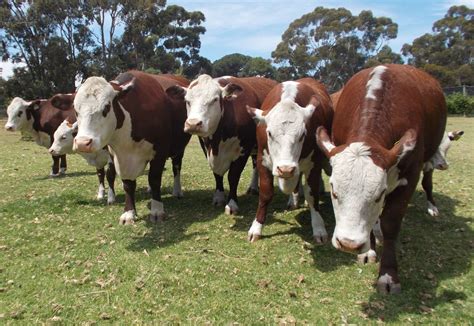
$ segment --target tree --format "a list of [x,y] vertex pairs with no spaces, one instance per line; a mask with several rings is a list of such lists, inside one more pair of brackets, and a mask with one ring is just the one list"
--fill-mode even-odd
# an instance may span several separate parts
[[276,75],[276,69],[271,65],[271,60],[267,60],[260,57],[250,58],[243,67],[241,72],[241,76],[258,76],[270,78],[274,79]]
[[384,46],[391,39],[396,38],[399,26],[388,17],[374,17],[371,11],[363,11],[357,16],[353,16],[351,12],[344,8],[332,9],[317,7],[311,12],[292,22],[282,36],[282,40],[272,54],[274,61],[287,70],[279,70],[290,74],[292,79],[310,75],[322,80],[331,90],[339,89],[353,74],[363,68],[367,60],[377,56],[381,49],[388,50]]
[[433,75],[445,86],[462,85],[466,84],[470,85],[474,85],[474,10],[464,6],[451,6],[443,19],[436,21],[433,25],[433,33],[427,33],[415,39],[412,44],[404,44],[402,51],[403,55],[408,56],[408,63],[421,68]]
[[388,45],[384,45],[376,55],[368,59],[365,64],[365,67],[371,67],[382,64],[394,63],[398,64],[402,64],[404,63],[401,55],[392,51],[392,50]]
[[233,76],[241,76],[242,71],[244,67],[252,57],[237,53],[227,55],[213,62],[213,77],[228,76],[226,75]]

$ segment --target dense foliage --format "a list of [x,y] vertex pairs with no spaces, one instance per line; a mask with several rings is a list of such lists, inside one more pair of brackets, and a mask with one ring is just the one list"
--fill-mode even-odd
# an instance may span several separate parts
[[474,96],[467,96],[460,93],[449,94],[446,98],[447,108],[449,114],[456,114],[469,115],[474,113]]

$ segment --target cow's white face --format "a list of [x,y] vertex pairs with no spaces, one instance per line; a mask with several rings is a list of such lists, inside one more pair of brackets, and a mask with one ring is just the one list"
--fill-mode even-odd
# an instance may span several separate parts
[[25,129],[28,125],[32,123],[32,121],[29,122],[27,118],[27,111],[28,107],[34,102],[29,102],[22,99],[18,97],[15,97],[10,104],[7,109],[7,113],[8,117],[7,123],[5,125],[5,129],[9,131],[14,131],[21,130]]
[[112,85],[103,78],[99,77],[90,77],[80,86],[74,99],[74,107],[77,117],[78,132],[73,145],[73,150],[83,152],[95,152],[101,149],[109,143],[116,128],[117,120],[112,106],[112,102],[119,93]]
[[54,140],[49,150],[50,153],[54,155],[61,155],[68,154],[73,152],[73,146],[74,138],[77,133],[78,128],[77,127],[77,123],[72,124],[68,121],[64,120],[54,133]]
[[336,225],[332,240],[333,246],[339,249],[358,253],[368,251],[370,247],[369,235],[382,211],[387,190],[387,172],[375,164],[370,156],[370,148],[362,143],[352,143],[341,152],[331,157],[332,173],[330,178],[332,202],[335,214]]
[[285,193],[292,193],[298,181],[300,172],[299,162],[302,149],[306,134],[306,124],[311,117],[315,109],[315,104],[310,104],[305,107],[301,107],[291,99],[283,99],[264,117],[261,110],[254,110],[254,117],[259,123],[266,124],[267,137],[268,143],[268,150],[272,164],[272,172],[274,176],[278,177],[280,189]]

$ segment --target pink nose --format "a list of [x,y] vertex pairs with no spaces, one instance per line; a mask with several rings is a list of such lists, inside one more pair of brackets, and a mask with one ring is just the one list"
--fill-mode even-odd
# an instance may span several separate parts
[[82,152],[92,152],[92,140],[91,138],[83,137],[76,137],[74,140],[77,150],[77,151]]
[[5,126],[5,129],[8,131],[13,131],[13,127],[11,126]]
[[449,165],[445,163],[446,164],[440,164],[436,166],[437,169],[442,170],[447,170],[449,166]]
[[351,240],[344,238],[340,239],[336,238],[336,241],[339,246],[339,249],[348,252],[355,253],[359,253],[362,248],[364,247],[364,243],[360,244],[352,240]]
[[202,127],[203,123],[201,120],[195,119],[187,119],[185,122],[184,131],[188,133],[191,133],[199,131]]
[[292,166],[277,166],[277,169],[278,177],[285,178],[289,178],[293,176],[296,169],[296,167]]
[[54,150],[53,149],[49,149],[48,153],[49,152],[51,154],[55,153],[54,152]]

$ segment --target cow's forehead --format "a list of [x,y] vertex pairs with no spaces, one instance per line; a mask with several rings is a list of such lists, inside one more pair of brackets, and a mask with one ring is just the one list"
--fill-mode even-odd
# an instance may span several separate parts
[[265,117],[267,128],[273,130],[277,131],[281,131],[285,133],[290,132],[295,134],[301,131],[305,126],[304,113],[298,105],[292,101],[285,100],[278,103]]
[[349,145],[341,152],[335,155],[331,159],[331,164],[333,167],[333,172],[331,178],[331,182],[337,187],[336,191],[340,191],[341,195],[348,194],[362,194],[366,198],[370,198],[377,195],[382,188],[386,187],[386,172],[374,163],[371,157],[370,147],[361,142],[356,142]]
[[117,92],[113,88],[104,78],[100,77],[90,77],[80,86],[78,90],[74,99],[74,106],[76,110],[81,111],[87,111],[91,113],[94,113],[101,110],[104,104],[109,102],[116,96]]
[[221,95],[221,88],[217,81],[209,76],[203,75],[196,80],[191,83],[186,95],[186,99],[190,101],[199,99],[204,100],[211,100],[217,96]]
[[17,97],[15,97],[7,108],[7,114],[11,114],[11,113],[22,109],[27,107],[28,102],[27,102],[21,98]]

